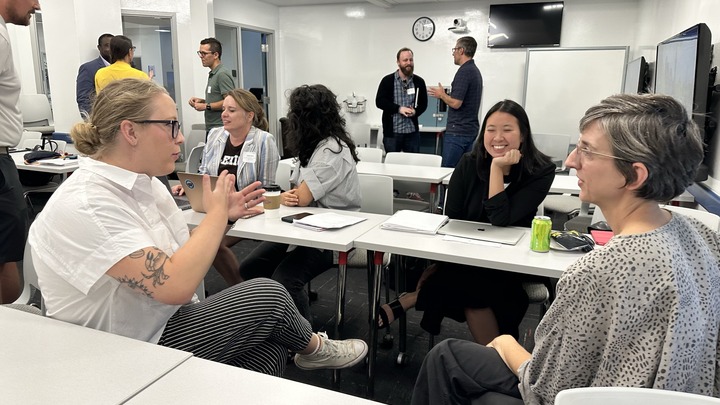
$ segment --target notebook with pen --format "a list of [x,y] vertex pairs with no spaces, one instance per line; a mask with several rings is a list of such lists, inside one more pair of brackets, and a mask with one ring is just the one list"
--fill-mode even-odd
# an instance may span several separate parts
[[510,245],[516,245],[526,232],[522,229],[507,227],[498,227],[485,223],[451,219],[445,225],[438,230],[438,234],[447,235],[464,238],[493,242]]
[[[203,184],[202,180],[203,176],[202,174],[193,173],[177,172],[178,177],[192,209],[197,212],[205,212],[203,205]],[[210,176],[211,185],[214,189],[217,180],[217,176]]]

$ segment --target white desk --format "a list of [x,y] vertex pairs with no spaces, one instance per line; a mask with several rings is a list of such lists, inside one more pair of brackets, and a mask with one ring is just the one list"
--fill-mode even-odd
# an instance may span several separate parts
[[372,401],[293,381],[193,357],[167,374],[131,399],[127,404],[175,404],[179,405],[212,404],[253,404],[274,405],[295,404],[299,405],[336,404],[350,405],[379,404]]
[[[376,227],[355,240],[355,247],[375,251],[375,268],[373,275],[371,298],[371,314],[377,315],[379,307],[381,280],[382,253],[391,253],[434,260],[450,262],[527,274],[559,278],[566,268],[577,260],[582,255],[574,252],[551,251],[547,253],[537,253],[530,250],[530,230],[527,228],[526,235],[514,246],[493,246],[444,241],[442,235],[427,235],[387,230]],[[369,372],[374,372],[377,348],[377,328],[372,324],[375,318],[371,316],[369,351]],[[375,388],[372,379],[369,383],[369,392]]]
[[450,176],[455,169],[451,168],[411,165],[393,164],[369,162],[360,161],[357,165],[357,172],[360,174],[367,174],[388,176],[398,181],[405,181],[423,183],[430,185],[430,204],[431,212],[434,212],[436,207],[435,195],[437,191],[437,186],[443,183],[444,179]]
[[57,174],[66,174],[77,170],[79,166],[77,158],[69,160],[67,159],[63,160],[64,165],[60,166],[45,164],[41,164],[37,163],[28,165],[24,163],[24,155],[29,151],[22,151],[18,152],[12,152],[10,154],[14,161],[16,166],[19,170],[36,171]]
[[[348,252],[354,248],[354,241],[361,235],[385,221],[389,216],[351,211],[332,210],[314,207],[288,207],[280,205],[280,217],[304,212],[318,213],[327,212],[336,212],[340,214],[366,218],[366,220],[346,228],[318,232],[299,227],[282,221],[278,218],[267,218],[264,214],[247,219],[238,220],[227,234],[236,237],[259,240],[332,250],[339,252],[336,305],[335,330],[337,336],[341,324],[344,320],[344,312],[346,277]],[[189,210],[184,212],[186,222],[191,226],[197,226],[205,215]],[[336,371],[333,378],[337,381],[339,375]]]
[[116,404],[124,402],[191,357],[189,353],[91,329],[0,306],[0,340],[2,347],[0,354],[0,395],[3,403],[14,404]]

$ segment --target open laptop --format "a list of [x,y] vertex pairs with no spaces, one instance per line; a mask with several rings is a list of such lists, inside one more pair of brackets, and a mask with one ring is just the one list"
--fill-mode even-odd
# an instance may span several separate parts
[[[205,211],[203,207],[203,184],[202,180],[203,176],[202,174],[192,173],[178,172],[177,175],[183,188],[184,192],[188,199],[192,209],[195,211],[204,213]],[[214,189],[217,180],[217,176],[210,176],[211,185]]]
[[507,227],[498,227],[485,223],[451,219],[445,225],[438,230],[438,234],[453,236],[511,245],[515,245],[522,237],[526,232],[522,229]]

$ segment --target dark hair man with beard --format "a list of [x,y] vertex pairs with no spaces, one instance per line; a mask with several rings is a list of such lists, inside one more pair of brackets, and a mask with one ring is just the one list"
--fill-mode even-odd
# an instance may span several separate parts
[[419,149],[419,129],[418,118],[427,108],[428,99],[425,81],[420,77],[414,74],[414,58],[413,51],[408,48],[401,48],[396,55],[398,70],[384,77],[379,85],[376,97],[376,106],[383,111],[382,117],[383,133],[383,142],[386,152],[412,152],[417,153]]

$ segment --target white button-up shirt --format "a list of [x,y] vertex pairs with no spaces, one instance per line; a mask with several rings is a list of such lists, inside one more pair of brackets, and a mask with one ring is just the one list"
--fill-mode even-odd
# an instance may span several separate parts
[[177,310],[179,306],[163,304],[125,286],[106,274],[112,266],[130,254],[144,248],[155,246],[170,256],[190,238],[188,228],[180,210],[163,184],[155,178],[132,172],[88,158],[81,157],[78,170],[60,186],[31,226],[29,238],[33,260],[49,317],[153,343],[158,341],[168,320]]

